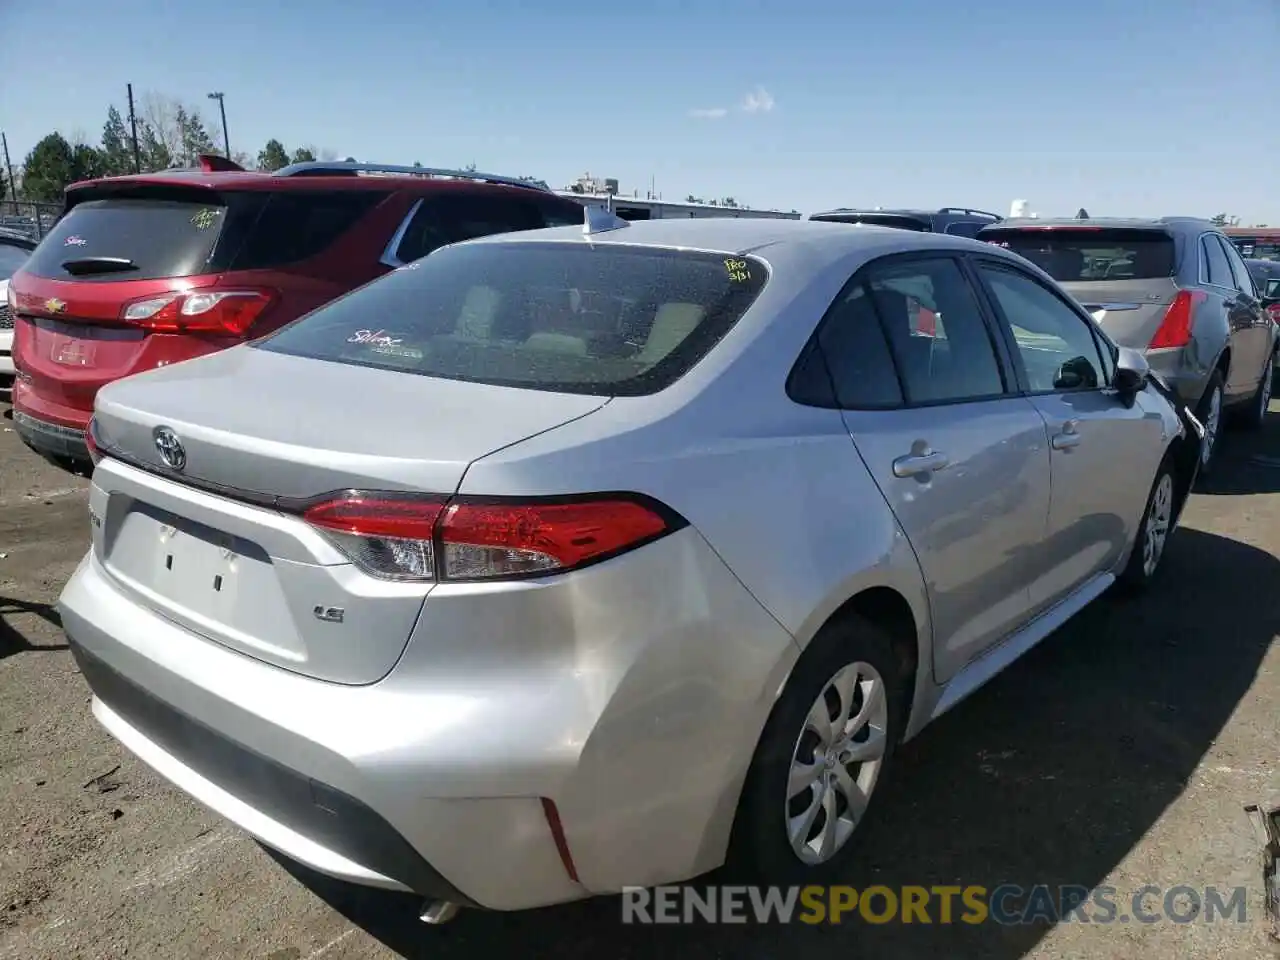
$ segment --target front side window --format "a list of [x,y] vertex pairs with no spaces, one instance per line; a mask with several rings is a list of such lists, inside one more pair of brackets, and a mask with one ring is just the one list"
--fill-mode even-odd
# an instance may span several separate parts
[[1012,331],[1015,343],[1027,374],[1030,390],[1035,393],[1097,389],[1108,383],[1097,339],[1085,321],[1058,296],[1030,277],[1003,266],[981,262],[979,272]]
[[576,242],[494,242],[449,245],[325,306],[257,342],[260,349],[336,362],[457,380],[604,396],[636,396],[655,392],[675,381],[706,355],[745,313],[767,282],[767,267],[755,258],[660,248]]
[[1233,245],[1223,237],[1218,239],[1227,257],[1233,277],[1233,282],[1236,289],[1254,299],[1257,295],[1248,268]]

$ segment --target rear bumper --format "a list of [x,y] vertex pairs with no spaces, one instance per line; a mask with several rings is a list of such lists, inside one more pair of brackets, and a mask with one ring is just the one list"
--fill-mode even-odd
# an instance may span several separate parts
[[[94,714],[122,743],[169,780],[261,841],[320,872],[350,881],[502,910],[529,908],[694,876],[722,863],[741,785],[774,697],[799,653],[793,640],[736,580],[697,532],[688,528],[614,561],[543,583],[440,586],[429,597],[399,664],[380,682],[357,687],[319,681],[267,664],[209,641],[142,607],[120,591],[92,553],[78,567],[59,601],[63,625],[94,696]],[[565,862],[543,799],[554,802],[576,880]]]
[[[73,656],[95,696],[94,715],[111,733],[163,774],[228,818],[252,821],[258,834],[273,847],[302,851],[313,866],[330,875],[374,886],[415,891],[424,896],[473,906],[468,899],[436,872],[388,822],[361,801],[240,745],[146,692],[80,645],[72,643]],[[195,766],[182,763],[178,757],[193,757]]]
[[91,459],[86,445],[84,428],[79,429],[41,420],[15,408],[13,412],[13,422],[22,440],[33,449],[45,455],[70,459],[74,461],[88,463]]
[[1176,395],[1180,399],[1195,410],[1205,392],[1213,367],[1203,367],[1190,361],[1186,348],[1147,350],[1145,354],[1151,369],[1160,376]]

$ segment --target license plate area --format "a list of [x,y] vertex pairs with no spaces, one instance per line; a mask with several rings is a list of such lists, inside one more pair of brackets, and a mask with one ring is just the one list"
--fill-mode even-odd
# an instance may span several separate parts
[[134,502],[107,543],[106,565],[111,573],[147,597],[157,606],[232,629],[239,628],[247,611],[278,593],[270,557],[255,543],[172,514],[151,505]]

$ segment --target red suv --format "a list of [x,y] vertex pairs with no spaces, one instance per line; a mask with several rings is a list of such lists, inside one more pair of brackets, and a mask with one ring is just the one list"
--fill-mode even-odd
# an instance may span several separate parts
[[45,456],[79,466],[89,461],[84,434],[98,388],[121,377],[212,352],[263,335],[345,293],[443,245],[477,236],[583,222],[583,206],[553,194],[544,184],[471,172],[347,163],[302,162],[271,173],[247,172],[220,158],[201,158],[201,168],[87,181],[67,188],[64,214],[10,282],[8,297],[15,322],[13,420],[24,442]]

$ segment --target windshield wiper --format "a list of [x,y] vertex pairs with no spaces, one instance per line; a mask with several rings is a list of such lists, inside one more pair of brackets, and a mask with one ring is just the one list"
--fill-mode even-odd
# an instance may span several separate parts
[[138,265],[130,259],[125,258],[97,256],[66,260],[61,265],[66,272],[74,276],[81,276],[93,274],[134,271],[139,269]]

